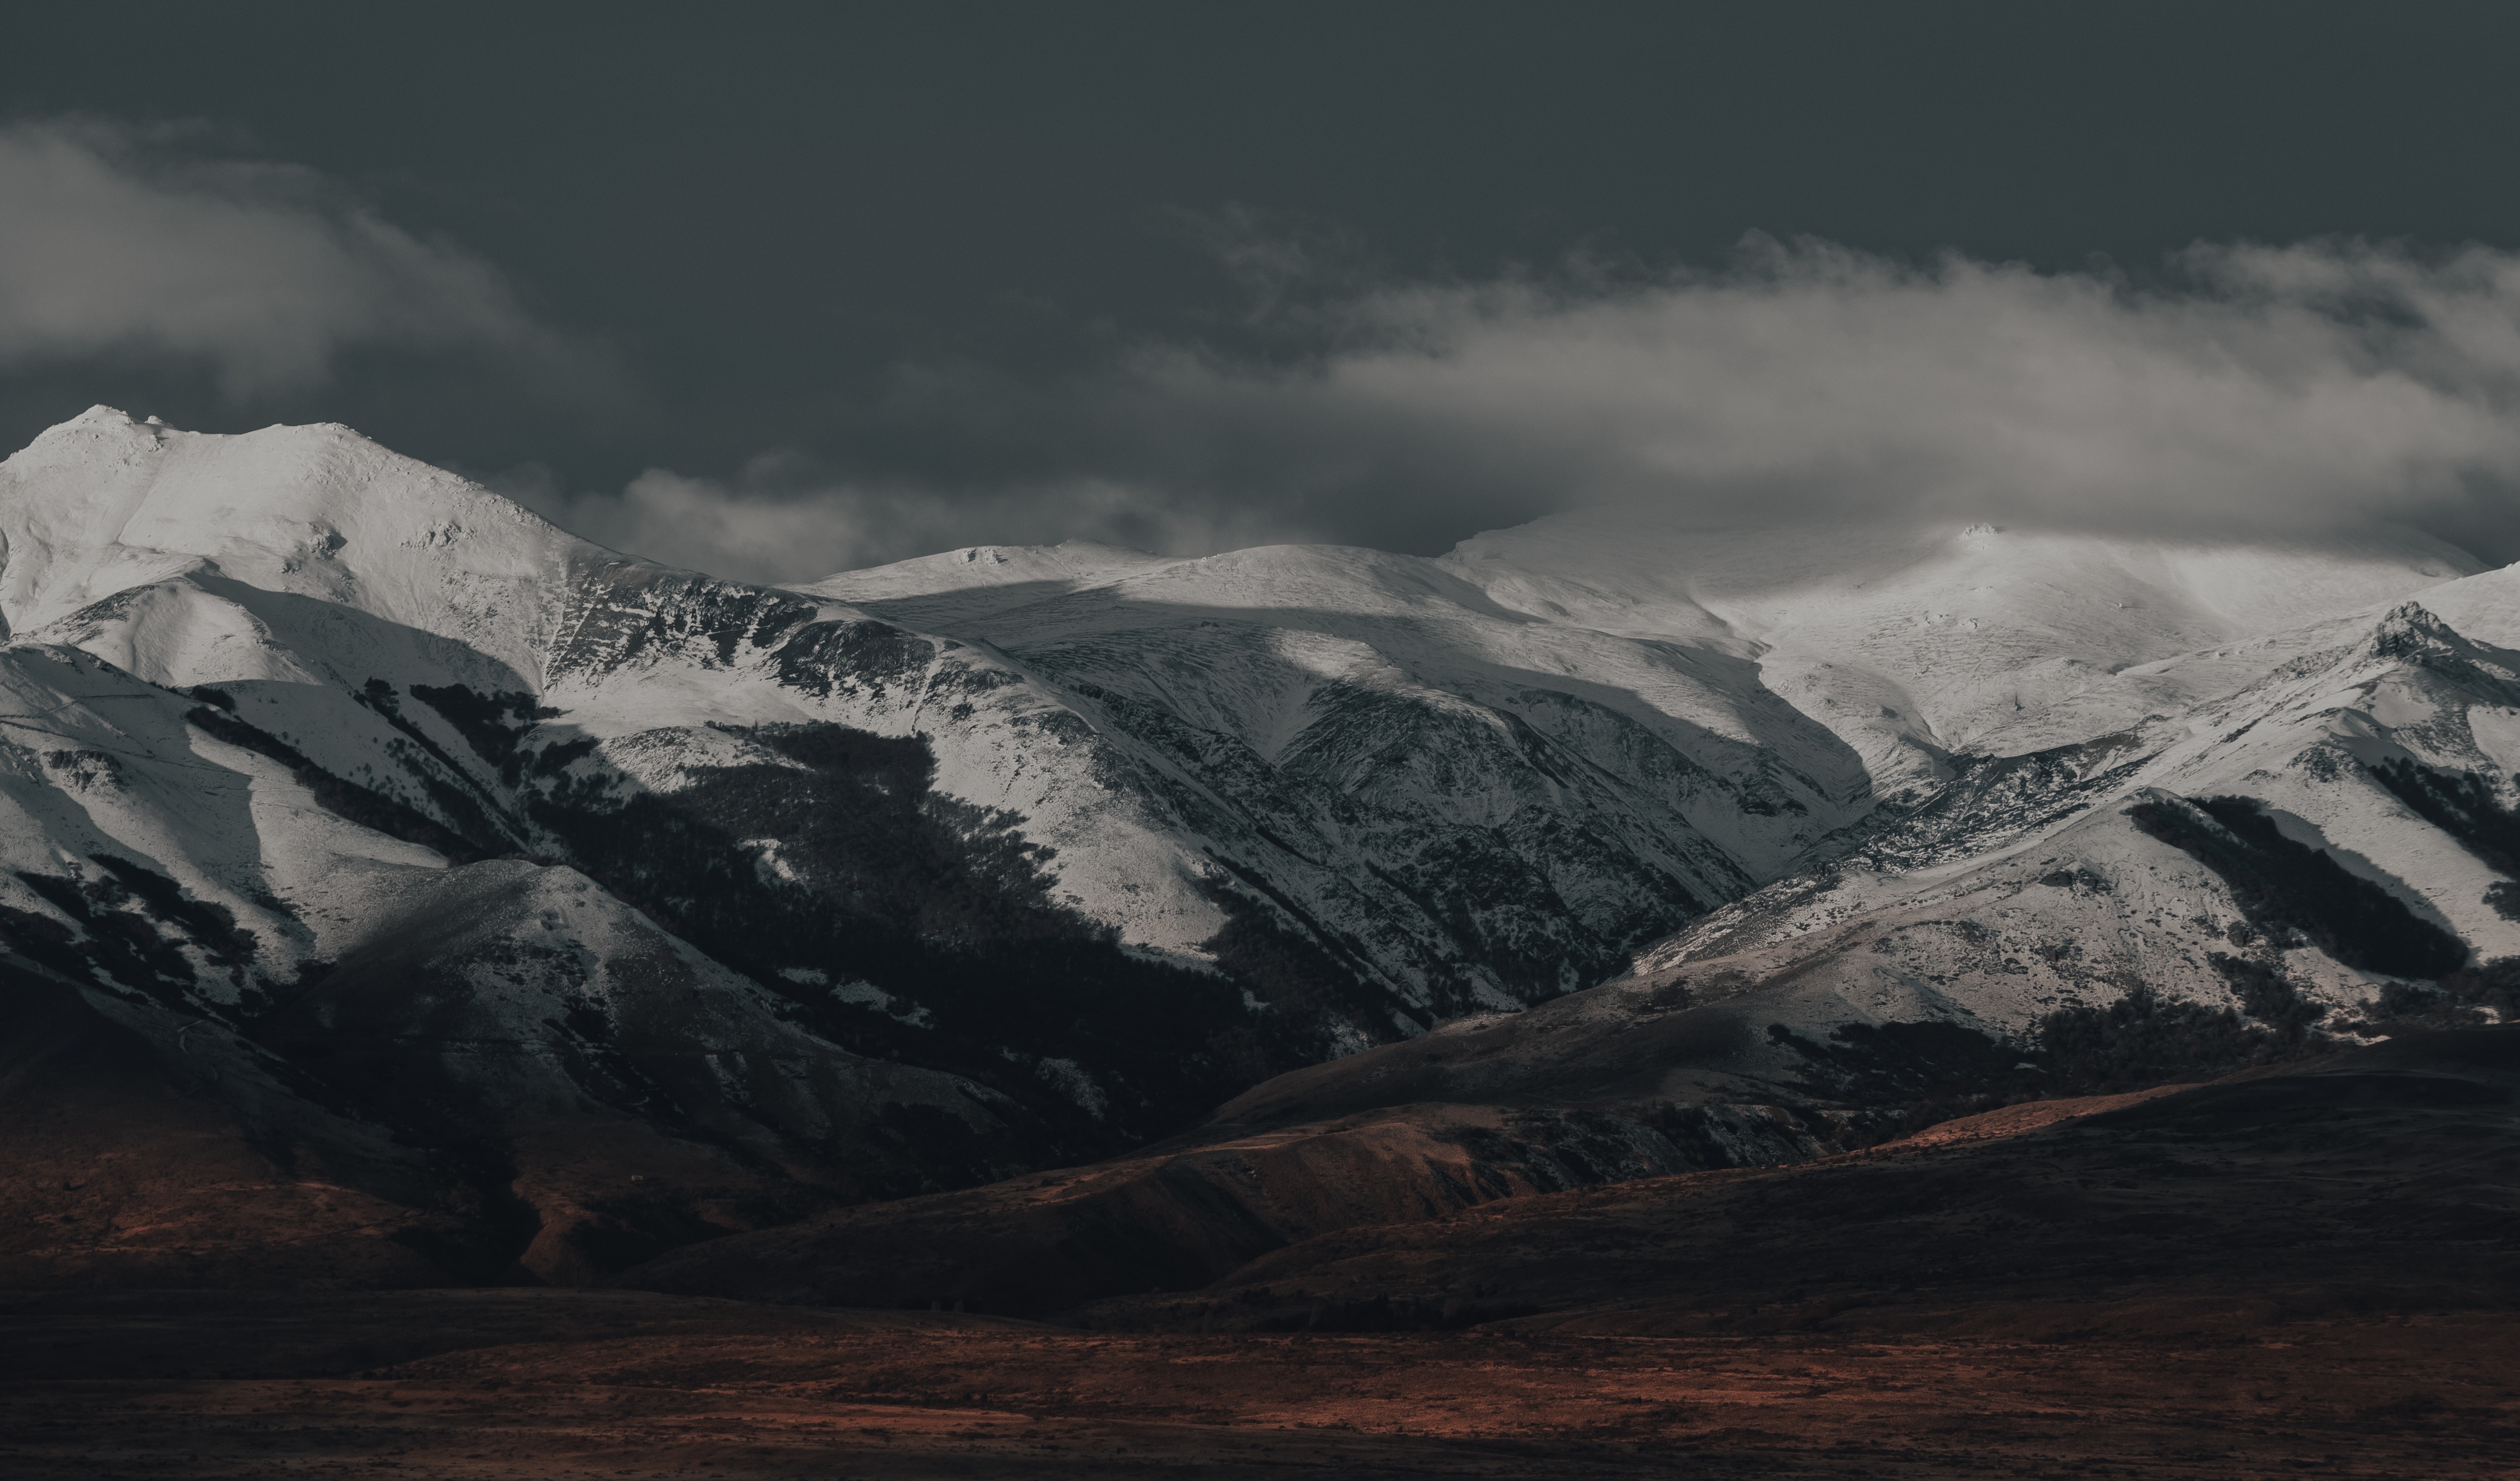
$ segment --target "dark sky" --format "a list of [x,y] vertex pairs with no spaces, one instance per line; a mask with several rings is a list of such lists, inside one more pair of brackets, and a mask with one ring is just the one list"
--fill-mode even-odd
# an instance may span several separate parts
[[[317,372],[222,377],[218,350],[135,331],[61,332],[0,357],[0,441],[9,445],[99,399],[206,429],[340,419],[408,453],[560,500],[610,497],[648,469],[772,502],[842,483],[969,512],[900,535],[1042,537],[1019,516],[1027,491],[1105,480],[1265,513],[1247,525],[1426,549],[1550,503],[1539,453],[1488,486],[1328,410],[1216,413],[1280,370],[1319,366],[1357,343],[1359,301],[1397,287],[1539,282],[1580,295],[1727,269],[1746,233],[1821,241],[1928,270],[1940,252],[2144,287],[2187,245],[2372,238],[2432,254],[2466,244],[2520,247],[2520,8],[2504,4],[2150,4],[1317,5],[152,6],[16,8],[0,40],[0,98],[18,125],[104,130],[119,169],[202,192],[204,163],[278,160],[307,173],[234,189],[288,196],[328,221],[359,210],[493,273],[515,318],[562,349],[525,356],[496,335],[341,329]],[[1197,411],[1148,386],[1148,355],[1209,369]]]

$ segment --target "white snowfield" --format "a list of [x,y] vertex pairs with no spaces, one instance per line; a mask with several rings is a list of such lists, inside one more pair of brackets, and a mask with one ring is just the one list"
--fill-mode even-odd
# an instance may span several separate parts
[[[2498,875],[2365,775],[2398,758],[2481,777],[2507,807],[2520,741],[2510,650],[2520,647],[2520,580],[2415,532],[2203,544],[1959,524],[1708,531],[1608,513],[1561,516],[1469,540],[1441,560],[1295,545],[1180,561],[1085,545],[956,551],[779,591],[633,561],[577,539],[485,490],[331,426],[198,435],[96,407],[0,465],[0,904],[84,941],[97,928],[29,877],[99,884],[112,855],[230,913],[251,947],[178,941],[207,1005],[287,992],[305,964],[351,962],[412,935],[420,901],[471,922],[430,938],[472,981],[480,1034],[529,1041],[580,1003],[620,1018],[679,994],[698,1004],[675,1032],[747,1060],[722,1093],[793,1129],[831,1121],[832,1098],[935,1104],[981,1126],[996,1095],[968,1080],[862,1059],[845,1093],[792,1089],[849,1055],[786,1024],[774,986],[824,981],[881,999],[848,960],[780,961],[748,977],[616,897],[535,824],[530,791],[417,688],[517,696],[559,779],[613,797],[683,795],[747,768],[799,768],[762,736],[817,723],[927,742],[940,797],[1018,816],[1059,905],[1148,959],[1212,971],[1230,927],[1254,920],[1368,985],[1377,1006],[1326,1016],[1326,1043],[1348,1048],[1590,986],[1619,970],[1791,988],[1774,1011],[1798,1027],[1936,1016],[2012,1034],[2057,1004],[2103,1001],[2137,979],[2186,996],[2228,994],[2201,958],[2239,916],[2215,875],[2126,820],[2132,799],[2243,794],[2489,958],[2520,953],[2520,926],[2483,902]],[[346,819],[308,789],[320,772],[520,857],[470,863]],[[2366,997],[2377,981],[2298,945],[2260,950],[2332,1003]],[[1051,1056],[1023,1073],[1091,1109],[1106,1098],[1094,1066]],[[186,721],[207,703],[280,742],[304,766]],[[748,838],[765,877],[792,877],[783,834]],[[1934,821],[1933,799],[1969,789],[1964,827]],[[100,885],[97,911],[140,910]],[[531,1096],[568,1093],[553,1068]]]
[[1731,641],[1758,657],[1764,682],[1859,750],[1883,795],[1945,781],[1939,757],[1955,750],[2005,755],[2109,734],[2158,709],[2184,709],[2255,675],[2245,658],[2228,673],[2189,661],[2158,674],[2152,666],[2388,602],[2479,569],[2474,558],[2412,530],[2385,530],[2316,544],[2272,536],[2242,545],[2007,529],[1985,523],[1888,524],[1848,520],[1811,531],[1655,529],[1645,514],[1595,512],[1558,516],[1464,542],[1446,561],[1504,604],[1635,635],[1668,634],[1680,641]]

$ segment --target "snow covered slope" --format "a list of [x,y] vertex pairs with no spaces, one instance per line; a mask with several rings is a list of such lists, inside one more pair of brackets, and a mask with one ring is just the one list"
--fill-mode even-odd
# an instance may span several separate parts
[[[2155,710],[2181,710],[2240,683],[2192,663],[2147,683],[2107,681],[2177,656],[2260,637],[2403,596],[2477,570],[2473,558],[2414,531],[2381,531],[2313,542],[2275,536],[2246,544],[2004,529],[1991,524],[1838,522],[1811,529],[1697,529],[1632,511],[1561,515],[1462,543],[1445,561],[1505,605],[1629,634],[1720,635],[1753,647],[1766,683],[1858,749],[1884,796],[1918,792],[1949,778],[1940,760],[1954,750],[2004,754],[2112,732]],[[2061,731],[2038,729],[2042,717],[2063,705],[2073,712]]]
[[[2513,893],[2515,775],[2520,749],[2520,567],[2469,577],[2392,607],[2298,631],[2271,648],[2296,651],[2241,692],[2176,717],[2056,751],[1979,762],[1933,806],[1880,828],[1830,866],[1721,910],[1639,958],[1641,976],[1733,957],[1758,975],[1861,946],[1866,960],[1844,966],[1845,993],[1876,1017],[1913,1016],[1925,1003],[2017,1033],[2048,1008],[2141,982],[2169,991],[2204,979],[2213,950],[2249,954],[2341,1015],[2393,980],[2439,977],[2468,961],[2520,957],[2520,894]],[[2353,927],[2298,909],[2284,927],[2286,884],[2275,870],[2313,850],[2388,902]],[[2244,799],[2292,849],[2242,846],[2252,829],[2180,799]],[[2390,932],[2447,935],[2441,962],[2380,939]],[[1932,919],[1939,929],[1909,933],[1900,922]],[[2455,629],[2433,606],[2459,613],[2472,631]]]
[[1453,1012],[1530,1001],[1593,981],[1655,919],[1679,920],[1773,877],[1805,847],[1869,809],[1868,781],[1844,744],[1760,685],[1755,667],[1729,651],[1620,636],[1503,608],[1438,562],[1350,548],[1274,547],[1168,562],[1079,546],[1050,551],[977,549],[832,578],[803,590],[913,627],[982,645],[1061,693],[1130,758],[1181,834],[1238,877],[1263,876],[1318,937],[1379,967],[1404,1004]]

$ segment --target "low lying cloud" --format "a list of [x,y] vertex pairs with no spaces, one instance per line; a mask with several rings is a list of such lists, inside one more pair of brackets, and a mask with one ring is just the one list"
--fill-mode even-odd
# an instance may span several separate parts
[[552,362],[575,353],[523,310],[499,271],[450,244],[421,240],[342,196],[313,171],[283,164],[209,161],[158,149],[134,131],[101,123],[41,121],[0,128],[0,369],[112,355],[182,360],[206,366],[230,398],[301,388],[323,381],[340,350],[361,345],[426,348],[479,346]]
[[615,495],[563,492],[542,469],[525,468],[492,479],[491,485],[575,533],[613,549],[733,579],[769,583],[798,582],[971,544],[1053,544],[1072,538],[1167,553],[1210,552],[1260,543],[1280,533],[1263,519],[1133,486],[1089,478],[947,496],[917,487],[802,483],[778,471],[780,459],[765,459],[733,484],[651,469]]
[[1703,524],[1777,524],[1909,515],[2175,533],[2310,533],[2382,520],[2417,523],[2500,561],[2520,557],[2520,255],[2480,248],[2431,257],[2359,243],[2192,247],[2155,281],[1949,258],[1919,267],[1826,245],[1751,242],[1728,268],[1613,284],[1579,272],[1500,282],[1396,285],[1300,304],[1278,273],[1266,287],[1284,340],[1309,334],[1311,353],[1268,364],[1182,344],[1143,344],[1114,371],[1051,389],[920,371],[895,411],[962,471],[800,492],[792,478],[719,484],[651,472],[619,499],[579,499],[566,516],[600,539],[679,563],[796,575],[974,543],[1087,537],[1184,554],[1274,539],[1326,540],[1425,552],[1559,509],[1615,505]]

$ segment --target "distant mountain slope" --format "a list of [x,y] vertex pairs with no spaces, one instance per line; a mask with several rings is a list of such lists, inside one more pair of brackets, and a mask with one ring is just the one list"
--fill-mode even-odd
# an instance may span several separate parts
[[2312,540],[2272,532],[2221,541],[2009,529],[1986,523],[1844,520],[1813,529],[1703,529],[1660,521],[1649,510],[1564,514],[1464,542],[1445,561],[1505,605],[1629,634],[1722,634],[1755,649],[1767,684],[1859,750],[1883,796],[1934,786],[1949,777],[1938,759],[1954,752],[2007,754],[2091,739],[2228,693],[2224,668],[2187,659],[2171,676],[2147,671],[2163,661],[2259,638],[2476,572],[2474,558],[2412,530],[2382,530]]
[[2301,628],[2257,650],[2263,676],[2230,697],[2094,740],[2015,757],[1960,757],[1956,781],[1913,809],[1884,811],[1840,838],[1824,863],[1724,907],[1638,956],[1631,974],[1519,1015],[1463,1019],[1418,1040],[1289,1073],[1220,1110],[1223,1125],[1277,1126],[1387,1106],[1552,1100],[1606,1105],[1642,1117],[1658,1104],[1789,1100],[1820,1106],[1944,1112],[1992,1100],[2119,1090],[2296,1053],[2314,1033],[2352,1043],[2412,1024],[2510,1021],[2520,1001],[2520,568],[2476,575],[2424,594],[2480,635],[2471,637],[2416,602]]

